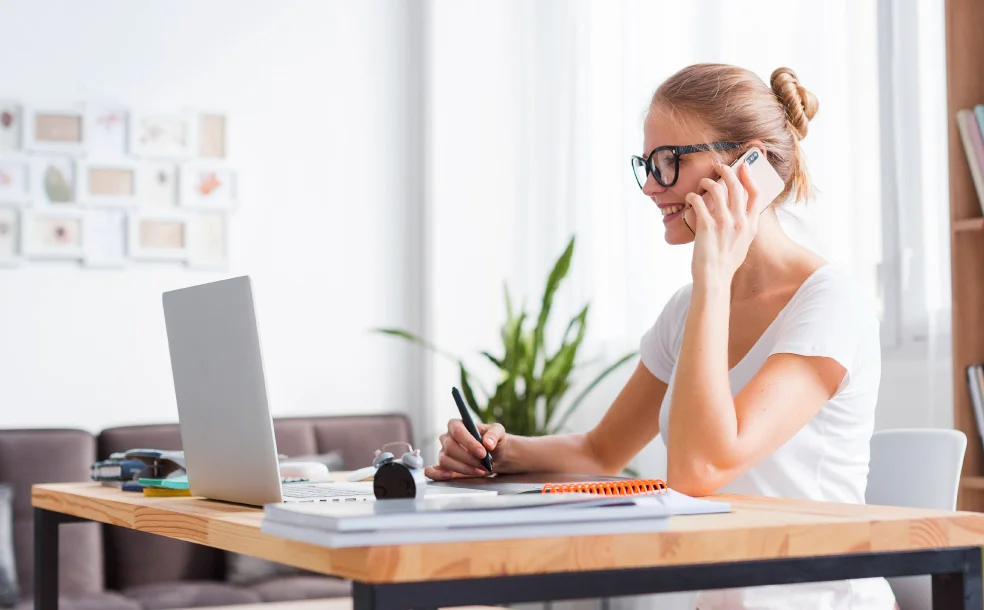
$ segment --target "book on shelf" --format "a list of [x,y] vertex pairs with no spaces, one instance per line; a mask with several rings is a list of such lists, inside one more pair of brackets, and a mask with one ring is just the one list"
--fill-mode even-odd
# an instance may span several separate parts
[[980,363],[976,363],[965,366],[965,370],[971,402],[971,405],[979,434],[984,439],[984,364]]
[[956,118],[958,130],[981,209],[984,215],[984,104],[977,104],[973,108],[958,110]]

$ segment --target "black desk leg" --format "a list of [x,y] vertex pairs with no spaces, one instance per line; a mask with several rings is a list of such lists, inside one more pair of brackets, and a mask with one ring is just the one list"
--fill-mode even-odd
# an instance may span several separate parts
[[979,610],[984,602],[984,593],[982,593],[982,552],[980,548],[965,550],[965,557],[962,563],[962,571],[950,573],[936,574],[932,576],[932,604],[933,609],[948,609]]
[[44,509],[34,508],[34,604],[35,610],[58,610],[59,541],[59,525],[61,521],[59,513],[52,512]]
[[86,521],[73,516],[34,507],[34,610],[58,610],[59,545],[59,525],[67,522]]

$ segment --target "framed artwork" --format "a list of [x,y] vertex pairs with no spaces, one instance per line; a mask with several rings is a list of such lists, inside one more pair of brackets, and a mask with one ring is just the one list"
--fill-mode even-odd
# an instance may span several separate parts
[[84,258],[83,237],[84,217],[82,211],[77,209],[53,210],[36,210],[31,209],[23,211],[23,217],[21,238],[25,256],[32,258],[71,259],[80,259]]
[[27,158],[9,157],[0,157],[0,203],[11,203],[23,205],[28,203],[31,195],[30,180],[30,163]]
[[0,206],[0,266],[12,266],[18,263],[20,248],[20,215],[19,210],[13,207],[4,207]]
[[203,112],[198,115],[197,144],[197,155],[204,158],[219,159],[227,159],[227,117],[224,113],[210,112]]
[[81,106],[69,106],[62,108],[25,108],[24,113],[24,148],[30,151],[45,152],[60,152],[74,154],[83,153],[86,144],[85,135],[85,114]]
[[190,216],[188,226],[188,241],[189,245],[188,260],[188,267],[207,269],[223,269],[227,266],[228,256],[228,216],[223,212],[201,212]]
[[86,139],[86,151],[88,155],[107,158],[123,156],[127,153],[128,139],[128,113],[125,108],[108,105],[86,105],[84,130]]
[[146,162],[139,173],[139,179],[140,205],[148,208],[163,209],[174,209],[178,203],[178,168],[176,163],[164,161]]
[[188,256],[188,219],[185,215],[173,213],[134,213],[129,216],[127,239],[129,256],[135,259],[169,261],[186,261]]
[[83,227],[84,262],[88,267],[122,267],[126,265],[127,243],[127,215],[124,210],[116,209],[90,209],[85,211],[85,221]]
[[78,161],[77,168],[78,178],[77,199],[80,203],[88,205],[102,205],[130,207],[138,202],[139,182],[139,164],[131,160],[123,160],[101,161],[84,159]]
[[142,113],[132,112],[131,116],[130,129],[130,152],[140,157],[151,158],[182,159],[192,154],[193,125],[187,112],[163,113]]
[[8,100],[0,100],[0,152],[21,150],[22,146],[22,136],[23,130],[22,109],[20,105],[15,102]]
[[43,205],[73,204],[76,200],[76,174],[75,159],[65,156],[33,157],[30,170],[31,192],[32,200]]
[[236,200],[237,186],[237,173],[231,168],[217,164],[197,162],[182,165],[179,176],[180,188],[180,201],[182,207],[197,208],[227,209],[234,206]]

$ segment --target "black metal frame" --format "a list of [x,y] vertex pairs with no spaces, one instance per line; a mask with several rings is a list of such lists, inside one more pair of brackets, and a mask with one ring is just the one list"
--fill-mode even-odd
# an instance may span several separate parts
[[[860,578],[931,575],[933,608],[948,610],[980,610],[984,601],[982,590],[982,546],[928,550],[866,553],[813,557],[772,559],[756,561],[558,573],[401,583],[353,583],[354,610],[415,610],[475,604],[497,604],[611,597],[722,588],[812,582]],[[84,519],[35,507],[35,610],[55,610],[58,606],[58,525]]]

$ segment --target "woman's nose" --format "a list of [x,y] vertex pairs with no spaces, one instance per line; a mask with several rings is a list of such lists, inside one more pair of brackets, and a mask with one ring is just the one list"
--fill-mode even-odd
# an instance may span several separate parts
[[653,176],[649,174],[642,190],[648,197],[654,197],[667,191],[667,189],[658,183]]

